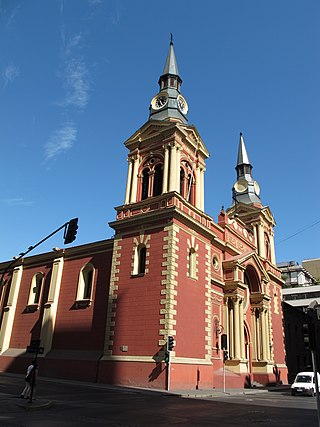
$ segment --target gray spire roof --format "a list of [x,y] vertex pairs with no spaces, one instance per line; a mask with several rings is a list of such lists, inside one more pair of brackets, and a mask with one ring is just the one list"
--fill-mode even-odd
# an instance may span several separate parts
[[243,137],[241,131],[240,134],[240,138],[238,152],[238,156],[237,165],[247,164],[249,165],[250,163],[247,152]]
[[238,150],[237,167],[236,165],[237,176],[237,180],[232,189],[233,195],[233,204],[240,202],[246,204],[261,204],[260,195],[260,191],[258,183],[253,179],[252,174],[252,166],[250,163],[247,152],[242,133],[240,133],[240,138]]
[[178,66],[177,63],[175,55],[173,46],[173,42],[171,40],[170,45],[170,46],[165,65],[163,71],[162,75],[170,74],[179,76]]
[[187,125],[188,120],[187,118],[188,106],[187,102],[180,92],[180,89],[182,81],[179,75],[177,63],[174,51],[172,39],[171,39],[168,53],[162,75],[159,77],[159,82],[160,89],[158,93],[152,100],[149,109],[150,112],[149,119],[156,120],[167,120],[178,121]]

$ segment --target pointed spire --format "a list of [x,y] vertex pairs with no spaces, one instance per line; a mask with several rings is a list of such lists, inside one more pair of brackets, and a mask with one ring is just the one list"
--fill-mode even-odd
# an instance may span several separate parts
[[169,50],[166,61],[163,71],[162,75],[167,75],[167,74],[179,76],[179,73],[176,58],[174,51],[172,38],[171,38]]
[[240,138],[238,152],[238,156],[237,165],[247,164],[250,165],[250,163],[247,152],[243,137],[241,131],[240,134]]
[[260,195],[260,191],[258,183],[253,179],[252,174],[252,166],[250,163],[247,152],[242,133],[240,133],[240,138],[238,150],[237,167],[236,165],[237,176],[237,180],[233,187],[233,204],[239,203],[239,202],[247,204],[257,204],[261,205]]
[[188,106],[187,102],[180,92],[180,89],[182,81],[179,75],[178,67],[173,46],[172,33],[171,37],[169,49],[162,75],[160,76],[159,81],[160,90],[156,96],[152,99],[150,107],[150,114],[149,118],[153,120],[158,120],[175,121],[186,124],[188,122],[187,118]]

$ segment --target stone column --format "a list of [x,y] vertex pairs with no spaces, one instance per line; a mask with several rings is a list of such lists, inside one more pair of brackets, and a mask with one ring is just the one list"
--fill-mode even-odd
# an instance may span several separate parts
[[233,299],[234,307],[234,352],[234,356],[236,359],[240,359],[240,341],[239,316],[239,300],[237,297]]
[[243,297],[240,301],[239,306],[240,328],[240,355],[241,359],[244,359],[245,357],[245,353],[244,334],[244,310],[243,303],[244,305],[244,301]]
[[41,344],[44,348],[44,355],[51,350],[53,337],[55,328],[55,324],[58,307],[58,303],[64,263],[64,257],[60,257],[53,260],[52,272],[49,289],[48,299],[44,307],[44,311],[43,315],[41,333],[40,337],[41,341]]
[[257,308],[259,316],[257,317],[256,318],[256,340],[257,344],[256,348],[257,354],[257,360],[261,360],[261,323],[260,325],[261,319],[261,310]]
[[164,145],[164,157],[163,176],[163,180],[162,189],[162,193],[166,193],[168,190],[168,177],[169,159],[169,152],[167,144],[165,147]]
[[252,357],[255,361],[256,360],[258,359],[257,354],[257,338],[256,321],[255,308],[251,308],[251,315],[252,333],[251,331],[252,339]]
[[175,187],[175,191],[180,192],[180,165],[181,151],[181,147],[177,146],[176,147],[176,172]]
[[230,345],[229,354],[230,358],[234,358],[235,357],[234,350],[234,314],[232,298],[228,300],[231,301],[231,304],[229,312],[229,347]]
[[224,328],[224,332],[228,337],[229,339],[229,315],[228,300],[228,296],[224,301],[224,325],[223,323]]
[[130,192],[132,184],[132,162],[131,158],[128,158],[128,167],[127,178],[126,191],[125,200],[125,204],[128,204],[130,201]]
[[265,255],[265,250],[264,233],[264,229],[262,223],[258,224],[258,247],[259,255],[264,258],[265,258],[266,254]]
[[195,202],[195,206],[199,209],[201,209],[201,184],[200,169],[198,165],[195,172],[196,178],[196,187]]
[[139,156],[136,156],[133,161],[134,161],[133,166],[132,180],[131,191],[131,196],[130,201],[131,203],[135,203],[137,198],[137,191],[138,173],[138,168]]
[[175,191],[176,173],[176,147],[173,145],[172,144],[170,151],[170,163],[169,182],[169,191]]
[[268,358],[267,353],[268,355],[268,349],[267,351],[268,346],[267,339],[267,333],[266,314],[266,310],[264,309],[262,309],[261,314],[261,321],[262,345],[262,360],[266,361]]
[[272,231],[269,236],[270,240],[270,244],[271,260],[272,264],[276,265],[275,249],[274,238],[274,234]]
[[[21,282],[23,269],[22,265],[14,268],[12,277],[8,299],[6,307],[4,307],[4,311],[1,325],[0,336],[0,355],[4,352],[9,348],[15,315],[17,303]],[[8,287],[8,284],[4,285]]]
[[204,174],[205,170],[206,169],[202,168],[200,170],[200,204],[200,208],[203,212],[204,210]]

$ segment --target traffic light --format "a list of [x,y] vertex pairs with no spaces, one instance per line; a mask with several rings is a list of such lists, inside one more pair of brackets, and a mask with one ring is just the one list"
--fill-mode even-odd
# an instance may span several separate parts
[[227,350],[223,350],[223,357],[224,361],[228,360],[228,351]]
[[169,351],[166,351],[165,354],[164,360],[166,364],[169,364],[170,356],[170,355]]
[[223,350],[227,350],[227,336],[226,334],[222,334],[221,337],[221,349]]
[[302,325],[302,329],[304,345],[306,350],[309,350],[310,346],[309,333],[309,328],[307,323],[306,323]]
[[64,234],[64,244],[68,244],[72,242],[76,239],[76,237],[78,226],[78,218],[73,218],[75,219],[71,219],[68,224]]
[[174,347],[174,340],[173,336],[168,336],[167,347],[168,351],[172,351]]

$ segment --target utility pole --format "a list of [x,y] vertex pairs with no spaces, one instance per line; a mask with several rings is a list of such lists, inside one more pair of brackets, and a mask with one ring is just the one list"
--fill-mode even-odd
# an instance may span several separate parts
[[308,327],[309,339],[309,344],[311,353],[314,376],[317,406],[318,426],[320,427],[320,408],[319,385],[318,377],[317,362],[317,349],[316,344],[315,323],[319,320],[320,310],[320,306],[316,300],[309,304],[306,311],[309,317]]

